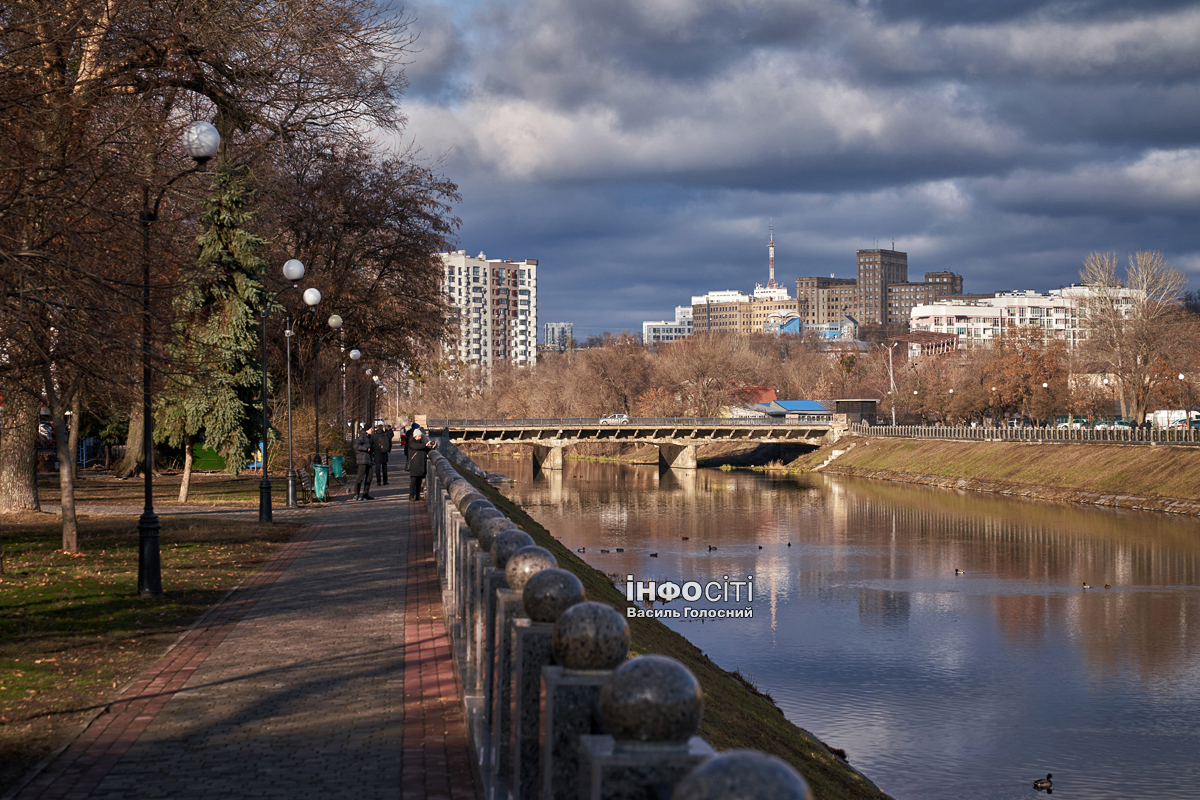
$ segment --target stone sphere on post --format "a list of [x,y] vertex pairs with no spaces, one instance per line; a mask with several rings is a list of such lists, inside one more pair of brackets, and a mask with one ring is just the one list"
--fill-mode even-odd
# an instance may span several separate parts
[[648,742],[685,742],[696,733],[702,720],[704,703],[699,682],[684,665],[672,658],[655,655],[645,655],[629,660],[617,668],[601,690],[599,702],[600,713],[609,734],[617,740]]
[[498,519],[503,520],[511,525],[514,524],[498,509],[491,507],[477,510],[473,515],[473,519],[468,521],[473,530],[481,527],[490,521]]
[[510,558],[518,551],[524,547],[535,544],[532,537],[527,533],[519,529],[513,528],[498,535],[492,544],[490,550],[493,566],[499,569],[505,569]]
[[499,516],[485,519],[474,528],[473,532],[481,547],[489,553],[496,537],[508,530],[519,530],[507,517]]
[[509,558],[505,567],[506,582],[510,590],[522,593],[530,578],[542,570],[557,566],[557,561],[551,552],[535,544],[531,544],[520,549]]
[[460,504],[462,497],[471,492],[475,491],[474,487],[465,479],[460,476],[449,480],[447,488],[450,498],[457,507]]
[[532,621],[539,623],[554,623],[562,613],[574,605],[584,602],[585,594],[581,580],[570,571],[556,567],[544,569],[531,576],[525,584],[522,596],[523,607]]
[[611,670],[625,660],[630,646],[630,632],[625,618],[617,611],[606,604],[592,601],[577,603],[564,611],[555,621],[552,636],[552,647],[557,663],[566,669],[579,670]]
[[461,511],[464,518],[468,524],[473,526],[473,521],[478,513],[485,508],[494,508],[494,505],[488,500],[482,497],[472,500],[462,507]]
[[814,800],[814,795],[804,779],[793,767],[777,757],[753,750],[732,750],[711,757],[691,771],[676,787],[672,796],[678,800]]

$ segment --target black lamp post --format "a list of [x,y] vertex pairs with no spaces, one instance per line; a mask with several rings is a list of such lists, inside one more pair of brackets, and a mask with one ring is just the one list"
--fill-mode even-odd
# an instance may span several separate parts
[[[260,484],[259,523],[272,523],[271,485],[267,463],[267,442],[269,429],[267,393],[266,342],[266,327],[270,303],[286,290],[298,287],[298,283],[305,273],[304,265],[296,259],[289,259],[283,266],[283,276],[293,284],[272,295],[265,293],[261,313],[260,339],[261,343],[261,381],[262,422],[261,455],[262,477]],[[303,300],[310,308],[315,306],[322,300],[319,290],[310,287],[303,292]]]
[[161,202],[171,184],[185,175],[200,171],[219,149],[220,135],[216,128],[208,122],[198,121],[187,127],[183,137],[184,145],[196,165],[176,175],[164,185],[151,206],[149,187],[143,189],[143,207],[139,216],[142,229],[142,260],[143,264],[142,307],[142,335],[141,340],[144,471],[144,510],[138,521],[139,546],[138,595],[144,597],[163,598],[159,538],[160,524],[153,507],[153,453],[151,339],[152,331],[150,305],[150,225],[157,220]]
[[321,343],[330,337],[338,333],[342,326],[343,320],[339,315],[334,314],[329,317],[327,323],[331,330],[322,336],[317,337],[314,348],[313,368],[314,372],[314,406],[315,412],[314,435],[315,442],[314,449],[314,464],[322,463],[321,457],[319,427],[319,352]]

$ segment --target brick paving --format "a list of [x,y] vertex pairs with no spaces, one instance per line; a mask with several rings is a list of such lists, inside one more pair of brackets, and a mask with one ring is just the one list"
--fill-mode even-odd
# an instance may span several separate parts
[[302,517],[309,523],[299,536],[185,634],[158,662],[143,673],[55,759],[13,796],[19,800],[154,800],[172,798],[421,798],[474,800],[477,796],[461,694],[455,678],[425,504],[408,502],[406,479],[373,489],[375,501],[340,500]]

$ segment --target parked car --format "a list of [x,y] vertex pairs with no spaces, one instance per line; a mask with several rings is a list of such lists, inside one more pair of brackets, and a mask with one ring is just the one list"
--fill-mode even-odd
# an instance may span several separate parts
[[1082,429],[1088,427],[1087,419],[1083,417],[1075,417],[1062,421],[1057,424],[1057,429]]
[[600,418],[599,423],[603,425],[619,425],[629,423],[629,419],[628,415],[621,413],[617,413],[604,416]]

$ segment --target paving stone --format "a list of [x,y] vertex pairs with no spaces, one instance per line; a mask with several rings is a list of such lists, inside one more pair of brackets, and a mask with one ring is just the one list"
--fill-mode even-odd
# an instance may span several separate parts
[[[239,797],[363,800],[412,797],[472,800],[477,796],[460,693],[451,657],[426,505],[406,501],[407,487],[376,487],[374,503],[339,499],[317,509],[274,509],[274,519],[307,523],[300,535],[188,631],[158,661],[135,680],[63,753],[25,784],[13,800],[140,800]],[[250,517],[255,510],[187,509],[187,515]]]

